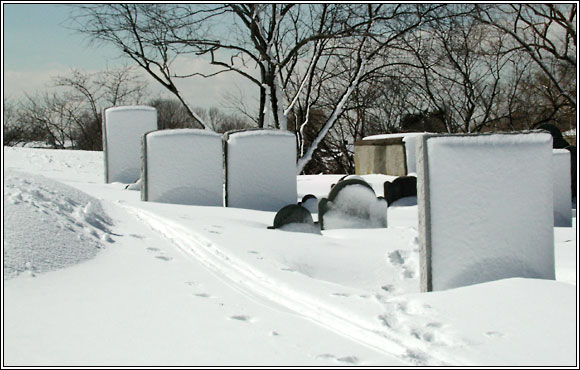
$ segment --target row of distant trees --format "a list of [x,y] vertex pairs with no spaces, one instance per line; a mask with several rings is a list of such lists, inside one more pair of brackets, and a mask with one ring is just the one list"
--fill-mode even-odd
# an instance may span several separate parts
[[[550,122],[565,131],[576,126],[576,4],[342,4],[92,4],[75,6],[71,17],[73,27],[95,42],[113,45],[130,61],[164,87],[173,98],[164,102],[169,113],[179,115],[183,125],[218,130],[222,127],[271,127],[296,132],[298,154],[297,171],[308,173],[330,172],[353,173],[353,142],[372,134],[406,131],[465,132],[531,129]],[[204,111],[192,109],[175,83],[180,79],[211,77],[223,73],[235,73],[247,79],[259,92],[256,108],[250,111],[243,97],[237,97],[239,115],[226,115],[222,110]],[[176,58],[200,57],[219,70],[207,76],[195,70],[180,74],[174,70]],[[62,80],[60,85],[75,90],[76,85]],[[126,77],[127,86],[136,86],[136,81]],[[216,115],[228,122],[216,125]],[[134,95],[131,104],[143,100]]]
[[[149,98],[147,82],[132,67],[123,67],[92,73],[74,70],[65,76],[58,76],[50,83],[48,92],[29,95],[18,101],[4,99],[3,103],[4,109],[3,138],[4,145],[11,146],[34,142],[54,148],[64,148],[99,151],[103,149],[102,138],[102,112],[104,108],[123,105],[136,105],[141,104],[155,107],[158,115],[158,125],[160,129],[187,128],[199,128],[198,124],[192,119],[180,101],[165,97]],[[233,114],[215,107],[209,108],[195,108],[196,114],[203,118],[214,132],[223,132],[229,130],[250,127],[248,122],[238,114]]]

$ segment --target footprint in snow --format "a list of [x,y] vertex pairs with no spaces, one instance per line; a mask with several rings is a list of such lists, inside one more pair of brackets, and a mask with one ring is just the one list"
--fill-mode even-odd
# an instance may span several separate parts
[[504,333],[503,333],[496,331],[489,331],[485,333],[485,335],[491,338],[499,338],[504,337]]
[[331,360],[332,360],[336,362],[345,364],[349,364],[353,365],[358,363],[359,359],[355,356],[348,356],[338,357],[334,355],[330,354],[322,354],[315,357],[318,359]]
[[402,270],[401,274],[405,278],[410,279],[416,276],[415,270],[415,266],[413,265],[413,261],[410,257],[410,253],[407,251],[397,250],[388,254],[388,258],[391,264]]
[[340,297],[350,297],[350,294],[346,293],[332,293],[331,296]]
[[240,321],[244,322],[248,322],[250,323],[254,321],[254,320],[251,316],[245,315],[236,315],[228,317],[230,318],[228,319],[232,320]]
[[206,293],[197,293],[195,294],[194,295],[194,296],[202,298],[216,298],[210,294]]

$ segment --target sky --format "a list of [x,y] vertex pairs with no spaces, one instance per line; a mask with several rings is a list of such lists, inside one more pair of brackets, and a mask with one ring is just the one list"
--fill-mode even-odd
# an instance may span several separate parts
[[[25,94],[32,95],[47,90],[47,86],[56,75],[65,75],[73,68],[83,71],[98,71],[131,64],[130,60],[122,57],[121,53],[112,46],[91,45],[85,35],[80,35],[67,27],[71,7],[62,4],[2,3],[3,23],[2,57],[3,77],[3,95],[10,99],[21,99]],[[213,79],[194,78],[181,82],[179,86],[189,104],[194,107],[222,106],[224,93],[238,87],[248,90],[247,83],[238,77],[228,73]],[[176,61],[180,70],[190,70],[195,68],[200,71],[208,67],[205,62],[189,58]],[[167,95],[161,86],[144,73],[144,77],[149,83],[149,90],[152,96]]]

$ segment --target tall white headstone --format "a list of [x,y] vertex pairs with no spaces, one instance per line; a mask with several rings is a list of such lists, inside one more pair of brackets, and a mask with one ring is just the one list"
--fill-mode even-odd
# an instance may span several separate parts
[[297,204],[296,159],[296,147],[295,136],[288,131],[276,130],[249,130],[229,133],[227,134],[226,159],[226,206],[232,207],[271,211],[276,211],[289,204]]
[[552,157],[552,138],[548,133],[532,132],[513,134],[451,135],[425,135],[418,140],[417,157],[419,225],[421,265],[421,290],[426,291],[436,291],[511,277],[523,277],[549,279],[555,279],[553,232],[553,180],[551,175]]
[[105,167],[105,183],[115,182],[128,183],[134,183],[140,178],[141,164],[141,146],[142,136],[147,132],[152,131],[157,129],[157,113],[155,108],[147,106],[119,106],[105,109],[103,113],[103,144]]
[[142,200],[166,203],[209,206],[223,206],[223,189],[224,179],[222,141],[222,136],[210,131],[195,129],[174,129],[150,132],[144,135],[143,142],[142,186],[141,190]]

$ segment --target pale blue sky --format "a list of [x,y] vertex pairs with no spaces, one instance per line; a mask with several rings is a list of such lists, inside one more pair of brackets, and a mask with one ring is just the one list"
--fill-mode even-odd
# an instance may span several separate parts
[[68,6],[59,4],[3,4],[4,32],[4,58],[5,68],[23,71],[38,70],[48,67],[66,66],[87,69],[97,69],[102,68],[108,63],[121,63],[113,58],[119,54],[114,50],[107,47],[90,47],[85,37],[65,27],[70,9]]
[[[70,7],[64,4],[33,4],[29,3],[13,4],[3,3],[3,90],[5,97],[19,99],[25,94],[32,95],[45,90],[55,76],[64,75],[73,68],[85,71],[97,71],[122,65],[133,65],[129,59],[119,57],[121,53],[111,46],[90,45],[85,36],[67,28]],[[211,79],[194,78],[179,81],[179,86],[184,96],[192,106],[220,106],[223,93],[237,86],[247,89],[248,83],[237,75],[225,74]],[[177,61],[180,70],[206,72],[210,71],[207,63],[197,59],[188,58]],[[157,82],[143,72],[144,78],[149,81],[150,90],[152,94],[166,93]],[[254,96],[254,89],[250,88],[249,94]]]

